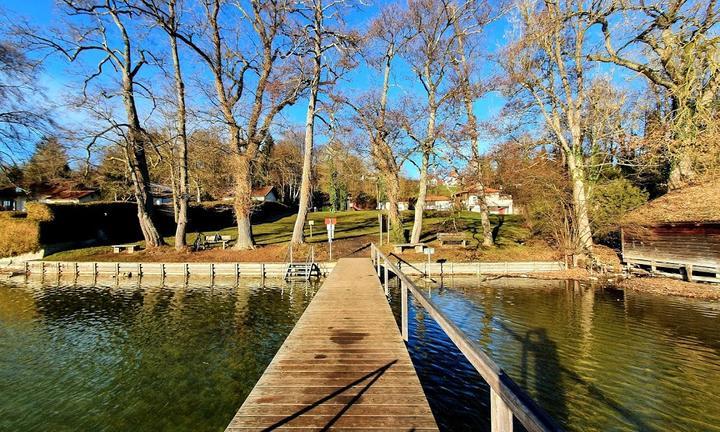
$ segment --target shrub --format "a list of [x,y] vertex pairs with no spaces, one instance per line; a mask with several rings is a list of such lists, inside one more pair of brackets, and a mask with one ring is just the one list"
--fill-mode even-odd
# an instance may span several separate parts
[[31,202],[26,204],[26,208],[27,214],[28,219],[34,220],[40,222],[48,222],[53,220],[54,216],[53,211],[49,205],[35,202]]
[[36,251],[40,249],[40,237],[39,222],[25,217],[15,217],[4,213],[19,213],[17,212],[3,212],[0,218],[0,257],[14,256],[25,253]]
[[591,190],[591,206],[590,210],[593,235],[598,242],[613,246],[619,246],[619,222],[627,212],[647,202],[648,194],[634,185],[626,179],[618,178],[594,185]]

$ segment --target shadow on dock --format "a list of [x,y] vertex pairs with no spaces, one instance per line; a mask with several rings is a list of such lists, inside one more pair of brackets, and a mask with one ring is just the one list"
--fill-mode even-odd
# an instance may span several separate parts
[[394,360],[363,376],[341,388],[325,396],[270,426],[262,430],[270,431],[282,426],[307,413],[317,407],[327,402],[367,380],[369,380],[356,395],[353,396],[320,430],[325,431],[329,430],[353,405],[359,401],[363,394],[367,392],[377,380],[398,361]]

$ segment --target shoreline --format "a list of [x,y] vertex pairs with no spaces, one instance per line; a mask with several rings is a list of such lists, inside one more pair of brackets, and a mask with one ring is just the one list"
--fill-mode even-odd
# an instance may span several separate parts
[[689,282],[682,281],[675,279],[660,277],[630,277],[618,282],[617,286],[625,290],[668,296],[675,296],[707,300],[720,300],[720,284]]

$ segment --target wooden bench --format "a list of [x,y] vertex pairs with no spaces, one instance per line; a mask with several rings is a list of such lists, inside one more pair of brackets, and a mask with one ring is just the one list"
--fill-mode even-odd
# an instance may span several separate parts
[[113,253],[120,253],[124,251],[127,251],[127,253],[131,254],[135,252],[135,251],[138,246],[134,244],[127,244],[123,245],[112,245]]
[[215,235],[211,235],[209,236],[205,236],[205,244],[210,247],[218,244],[222,245],[222,249],[226,249],[227,245],[232,241],[232,237],[228,235],[217,236]]
[[402,254],[406,250],[410,249],[414,249],[416,253],[422,253],[427,246],[423,243],[415,243],[417,244],[409,243],[404,244],[394,244],[394,253],[398,254]]
[[467,247],[467,240],[464,234],[460,233],[438,233],[437,238],[441,246],[456,246]]

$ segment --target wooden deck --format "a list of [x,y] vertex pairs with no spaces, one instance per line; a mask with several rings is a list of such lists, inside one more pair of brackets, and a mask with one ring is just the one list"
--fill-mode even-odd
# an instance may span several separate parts
[[437,426],[372,263],[368,258],[346,258],[340,260],[312,301],[226,430],[231,431],[290,429],[297,430],[371,430],[416,431],[437,430]]

